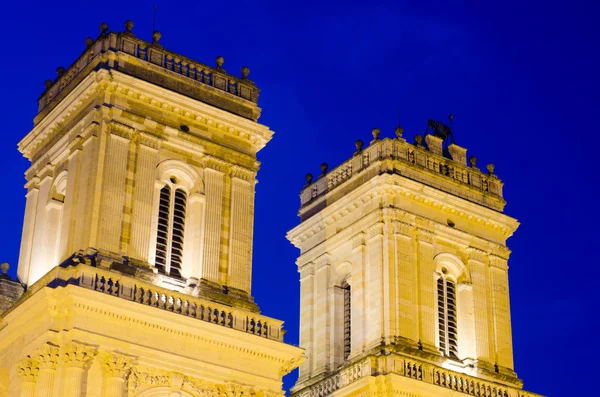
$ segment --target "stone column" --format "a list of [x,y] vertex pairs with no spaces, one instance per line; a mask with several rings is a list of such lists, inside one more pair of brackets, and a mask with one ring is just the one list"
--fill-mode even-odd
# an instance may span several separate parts
[[412,248],[414,245],[414,226],[406,222],[396,221],[394,225],[395,256],[397,292],[397,313],[398,319],[396,329],[396,335],[400,338],[399,340],[415,345],[419,339],[417,300],[416,297],[416,262]]
[[221,237],[223,217],[223,202],[225,175],[223,171],[211,168],[205,168],[204,173],[206,203],[205,218],[204,248],[203,267],[201,277],[213,282],[219,282],[219,270],[221,246]]
[[124,397],[125,395],[124,385],[133,364],[135,358],[131,356],[128,356],[113,352],[107,355],[104,359],[103,366],[105,378],[105,384],[104,397]]
[[17,368],[19,376],[21,380],[21,388],[20,397],[34,397],[36,385],[39,369],[39,365],[36,359],[32,358],[28,356],[17,364]]
[[510,312],[510,307],[508,287],[508,272],[507,259],[494,255],[489,255],[490,267],[494,329],[496,353],[496,362],[498,366],[512,370],[513,366],[512,335]]
[[380,345],[384,337],[383,326],[388,320],[388,314],[384,311],[383,270],[383,223],[379,222],[366,229],[367,239],[367,262],[364,264],[367,269],[368,301],[367,309],[364,319],[367,323],[366,345],[366,349],[370,349]]
[[67,397],[81,397],[82,391],[82,384],[85,371],[88,365],[90,364],[97,352],[96,348],[94,347],[75,342],[71,342],[64,347],[63,357],[65,366],[64,387],[62,396]]
[[422,348],[432,352],[439,353],[435,343],[436,339],[436,326],[435,322],[436,314],[436,310],[434,274],[435,270],[433,245],[434,233],[428,230],[417,228],[417,234],[418,258],[417,262],[419,301],[419,335]]
[[56,369],[59,358],[59,347],[47,343],[35,352],[35,356],[39,366],[38,378],[34,396],[37,397],[50,397],[54,395],[53,393],[55,380]]
[[315,301],[314,298],[314,280],[315,276],[314,263],[310,262],[300,266],[299,270],[300,274],[300,296],[301,300],[300,305],[300,346],[306,350],[306,354],[307,360],[302,363],[299,368],[299,375],[298,382],[306,381],[312,373],[313,364],[312,363],[314,359],[312,346],[314,338],[314,317],[313,319]]
[[363,352],[365,348],[366,337],[367,333],[366,309],[368,305],[367,275],[366,268],[366,234],[362,232],[352,237],[352,244],[354,257],[351,278],[352,282],[351,287],[351,350],[350,358]]
[[315,288],[314,295],[315,299],[314,306],[314,324],[313,322],[315,340],[313,353],[315,356],[313,360],[313,376],[328,371],[330,348],[329,344],[330,338],[329,334],[330,330],[330,316],[328,312],[329,307],[328,302],[328,292],[330,273],[330,255],[326,253],[316,258],[315,263]]
[[29,277],[34,234],[35,228],[35,223],[37,216],[39,189],[39,178],[33,177],[26,185],[28,191],[26,195],[26,203],[22,234],[21,245],[17,273],[21,281],[27,282]]

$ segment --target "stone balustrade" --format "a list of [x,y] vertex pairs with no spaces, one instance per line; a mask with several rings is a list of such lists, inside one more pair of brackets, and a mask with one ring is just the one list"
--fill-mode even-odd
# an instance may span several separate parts
[[358,176],[363,176],[363,182],[377,175],[385,173],[398,174],[469,200],[474,201],[496,210],[502,210],[505,203],[502,197],[502,189],[503,183],[493,174],[485,174],[475,167],[469,167],[465,164],[428,151],[424,147],[411,144],[402,139],[394,139],[386,138],[374,142],[366,148],[356,152],[354,156],[334,169],[321,175],[314,181],[303,188],[300,195],[302,208],[310,205],[328,193],[343,185],[348,181]]
[[479,397],[541,397],[537,394],[528,392],[518,388],[442,368],[433,364],[394,354],[393,355],[373,357],[369,356],[344,368],[322,380],[298,391],[294,391],[292,395],[298,397],[326,397],[331,395],[336,391],[357,381],[364,377],[381,375],[392,373],[472,396]]
[[180,315],[273,340],[282,341],[284,333],[282,321],[239,308],[232,307],[164,288],[121,274],[80,263],[75,266],[69,266],[65,268],[56,268],[57,272],[51,271],[32,286],[28,292],[33,292],[47,285],[51,287],[73,285],[85,288],[140,304],[153,307]]
[[[54,81],[46,80],[46,88],[39,99],[38,104],[39,113],[43,115],[45,111],[63,91],[69,91],[80,81],[81,77],[100,66],[100,67],[120,70],[125,69],[126,73],[154,82],[151,72],[152,68],[158,68],[167,73],[173,78],[183,78],[183,83],[179,81],[172,84],[166,84],[166,88],[171,88],[176,91],[182,86],[186,85],[211,87],[219,92],[242,100],[242,104],[237,103],[234,109],[227,109],[249,118],[258,118],[256,112],[259,90],[252,81],[247,78],[249,71],[246,67],[242,69],[242,77],[239,78],[227,73],[220,65],[224,61],[219,57],[217,67],[210,67],[206,65],[165,49],[156,42],[150,43],[136,37],[131,33],[126,32],[120,33],[108,32],[101,35],[94,41],[90,42],[79,58],[67,69],[57,68],[58,77]],[[250,112],[239,109],[245,106],[251,108]],[[185,90],[184,95],[190,95],[189,90]],[[204,96],[210,99],[210,94]]]

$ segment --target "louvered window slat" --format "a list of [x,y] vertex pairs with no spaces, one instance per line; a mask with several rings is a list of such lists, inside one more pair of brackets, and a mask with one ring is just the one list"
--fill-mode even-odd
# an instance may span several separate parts
[[458,358],[458,337],[457,318],[456,295],[455,283],[441,274],[437,281],[438,307],[438,327],[439,347],[443,354],[449,357]]
[[187,194],[181,189],[172,190],[170,186],[166,185],[160,191],[157,233],[155,266],[160,273],[166,274],[174,277],[181,278],[185,224]]
[[346,283],[342,286],[344,294],[344,331],[344,359],[348,359],[351,353],[351,291],[350,286]]

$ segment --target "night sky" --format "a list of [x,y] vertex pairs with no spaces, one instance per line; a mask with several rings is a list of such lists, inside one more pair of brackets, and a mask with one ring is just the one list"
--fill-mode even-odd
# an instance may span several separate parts
[[[264,314],[286,320],[287,342],[298,344],[299,284],[295,260],[299,252],[284,238],[287,231],[298,224],[299,192],[307,172],[317,175],[321,161],[335,166],[352,155],[356,138],[369,143],[373,127],[381,128],[383,136],[391,136],[400,122],[408,140],[425,131],[427,119],[443,120],[453,111],[456,142],[478,158],[480,168],[494,162],[498,176],[505,182],[506,213],[518,219],[522,225],[507,244],[513,253],[509,262],[515,367],[527,390],[551,396],[596,395],[594,367],[599,351],[592,325],[597,321],[597,275],[598,220],[598,116],[600,83],[598,77],[598,10],[592,2],[512,1],[459,3],[419,1],[418,5],[395,2],[263,2],[158,1],[157,29],[163,32],[161,42],[166,48],[213,66],[216,55],[225,56],[224,69],[236,75],[245,64],[261,90],[262,122],[277,133],[259,157],[262,164],[256,198],[253,294]],[[107,21],[112,30],[122,31],[126,18],[135,21],[134,33],[147,40],[151,39],[153,11],[152,1],[63,1],[11,1],[3,4],[0,15],[3,36],[1,48],[2,112],[0,156],[4,179],[0,236],[0,260],[17,265],[25,199],[24,176],[29,163],[17,152],[16,143],[30,130],[45,79],[55,79],[57,66],[67,67],[82,53],[86,36],[98,36],[100,22]],[[286,390],[295,382],[295,372],[286,378]]]

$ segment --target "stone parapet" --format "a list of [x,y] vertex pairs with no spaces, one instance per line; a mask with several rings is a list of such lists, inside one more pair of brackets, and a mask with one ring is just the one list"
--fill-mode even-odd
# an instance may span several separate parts
[[[322,209],[321,202],[327,194],[334,191],[352,191],[377,175],[386,174],[395,174],[424,184],[497,211],[503,211],[505,203],[502,193],[503,182],[493,173],[485,174],[475,167],[469,167],[462,162],[455,161],[430,151],[421,146],[408,143],[402,139],[386,139],[375,141],[368,147],[357,152],[354,156],[331,171],[326,170],[320,177],[305,186],[300,193],[301,205],[300,216],[303,221],[316,212],[313,208]],[[335,202],[335,198],[327,197],[326,207]],[[343,193],[335,196],[342,197]]]
[[58,76],[54,81],[48,80],[44,91],[38,101],[38,114],[34,120],[35,125],[48,114],[68,93],[72,91],[85,76],[100,69],[114,69],[225,110],[246,118],[256,121],[260,115],[260,109],[257,105],[259,90],[252,81],[247,78],[250,69],[244,67],[241,78],[226,73],[222,67],[223,57],[217,58],[217,67],[210,67],[166,49],[156,41],[151,43],[138,38],[129,32],[106,32],[90,42],[80,57],[68,68],[57,69]]
[[[292,390],[291,397],[325,397],[333,395],[337,395],[337,391],[367,378],[377,377],[389,374],[394,374],[420,382],[432,385],[462,394],[479,397],[539,397],[540,395],[522,390],[520,380],[514,378],[512,382],[490,380],[478,377],[444,368],[443,364],[435,364],[413,357],[409,357],[394,353],[384,355],[370,355],[354,361],[327,376],[297,384]],[[451,395],[440,390],[436,395]]]
[[240,308],[229,306],[160,287],[133,277],[81,263],[75,263],[66,267],[57,266],[29,288],[25,299],[45,287],[55,288],[72,285],[88,289],[155,308],[218,325],[265,338],[283,342],[284,331],[282,321]]

